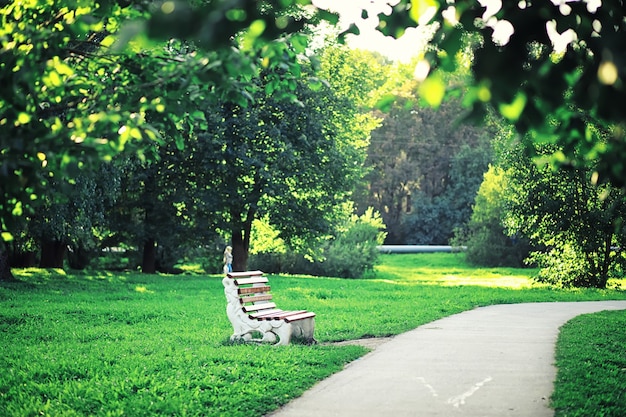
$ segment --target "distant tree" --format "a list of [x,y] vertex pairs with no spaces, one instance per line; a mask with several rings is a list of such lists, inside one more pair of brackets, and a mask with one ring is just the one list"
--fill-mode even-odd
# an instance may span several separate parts
[[[547,164],[538,164],[533,162],[538,155],[551,155],[558,151],[548,145],[546,150],[536,146],[534,159],[519,151],[509,153],[510,169],[507,169],[509,187],[507,193],[508,199],[506,224],[510,231],[529,238],[532,243],[543,248],[531,254],[531,258],[541,269],[538,280],[564,286],[605,288],[609,278],[623,275],[626,259],[621,251],[626,243],[626,230],[623,223],[626,218],[626,197],[623,191],[607,184],[601,185],[593,184],[597,175],[593,166],[556,171]],[[525,143],[524,148],[529,149],[530,145]]]
[[[401,0],[393,6],[392,13],[378,15],[380,31],[387,35],[401,36],[408,27],[434,24],[435,32],[421,68],[429,72],[421,90],[436,104],[442,101],[447,88],[442,71],[453,72],[466,64],[466,58],[460,54],[470,40],[474,47],[470,69],[472,77],[464,92],[464,102],[473,108],[472,114],[481,120],[490,108],[512,123],[521,135],[529,134],[533,139],[527,142],[530,146],[549,143],[557,145],[549,160],[554,166],[582,166],[594,160],[599,182],[609,182],[618,187],[626,186],[626,107],[614,104],[626,101],[624,50],[622,46],[626,43],[626,23],[623,0],[593,1],[515,1],[487,2],[475,0],[460,0],[452,3],[440,0],[417,1]],[[589,134],[588,126],[590,122],[610,132],[610,140],[594,140]]]
[[466,253],[468,261],[474,265],[494,267],[499,266],[522,267],[530,251],[530,246],[527,239],[521,236],[510,236],[505,226],[505,220],[507,213],[507,178],[503,169],[495,166],[490,166],[488,171],[484,175],[484,179],[477,193],[468,226],[456,229],[455,244],[467,246]]
[[[366,165],[369,171],[366,177],[367,190],[366,197],[359,200],[359,206],[372,206],[382,214],[388,233],[386,243],[392,244],[417,243],[446,243],[452,233],[453,228],[469,218],[471,203],[490,158],[489,137],[487,131],[456,123],[463,111],[460,105],[453,101],[444,103],[438,110],[418,107],[414,83],[406,83],[387,113],[382,113],[383,121],[380,127],[373,131]],[[446,215],[451,221],[443,221]]]
[[[399,70],[385,57],[375,52],[352,49],[332,42],[330,46],[325,46],[317,52],[316,59],[318,61],[317,76],[327,82],[337,96],[347,98],[354,102],[357,108],[361,110],[370,110],[387,93],[409,77],[408,71],[401,75]],[[373,117],[368,113],[364,113],[362,117],[367,118]]]
[[120,201],[109,212],[108,217],[112,235],[108,243],[116,245],[123,244],[140,250],[140,265],[144,273],[172,272],[175,263],[191,250],[213,241],[217,235],[216,225],[221,213],[212,210],[215,193],[213,189],[215,170],[206,160],[212,156],[214,146],[212,141],[221,140],[219,129],[215,124],[208,125],[205,120],[201,125],[210,132],[199,137],[187,134],[178,140],[170,140],[156,148],[157,158],[143,161],[135,157],[124,157],[118,162],[122,169]]
[[399,102],[397,106],[393,106],[388,113],[381,115],[383,119],[382,124],[372,132],[366,163],[367,173],[364,179],[364,189],[361,193],[362,197],[357,200],[359,210],[364,210],[370,206],[380,213],[387,228],[387,243],[399,243],[403,241],[404,235],[400,227],[403,214],[411,209],[411,197],[417,190],[419,186],[419,177],[421,172],[418,159],[419,149],[418,141],[428,136],[432,139],[433,135],[424,132],[431,126],[424,126],[420,116],[416,110],[412,110],[404,106]]
[[226,144],[215,143],[211,157],[205,161],[215,172],[212,190],[216,197],[212,212],[224,213],[219,228],[229,233],[233,242],[234,270],[244,270],[247,265],[252,223],[255,219],[264,218],[280,232],[280,237],[291,245],[327,234],[332,228],[337,209],[348,197],[360,173],[364,157],[357,143],[363,140],[362,136],[334,129],[334,123],[355,112],[352,103],[335,95],[330,88],[319,84],[314,90],[304,81],[296,81],[300,105],[267,95],[260,90],[255,99],[256,107],[243,107],[230,103],[221,104],[221,108]]
[[459,148],[456,154],[452,155],[448,173],[442,180],[444,188],[440,195],[429,196],[419,190],[414,194],[412,211],[403,217],[402,228],[406,232],[405,244],[425,244],[448,245],[454,234],[455,229],[464,227],[472,215],[472,206],[481,182],[483,173],[488,169],[488,165],[492,160],[492,154],[487,135],[485,135],[480,142],[470,145],[466,143]]
[[109,215],[112,235],[108,242],[116,246],[121,244],[140,249],[140,263],[143,273],[154,273],[158,270],[168,272],[159,267],[157,252],[158,248],[163,249],[167,247],[166,242],[171,242],[170,247],[182,243],[177,238],[180,234],[183,227],[182,221],[177,215],[177,207],[176,203],[182,200],[180,195],[186,188],[186,180],[179,177],[184,171],[184,167],[169,163],[170,161],[161,158],[156,161],[142,161],[132,158],[123,162],[123,171],[121,185],[121,195],[118,203]]
[[45,194],[40,197],[43,201],[38,206],[34,214],[27,217],[28,223],[26,237],[34,239],[40,250],[39,266],[45,268],[63,268],[66,256],[72,268],[83,269],[100,245],[95,235],[98,230],[106,229],[105,211],[115,203],[119,190],[119,179],[117,171],[108,164],[102,166],[96,171],[81,171],[70,180],[50,181]]

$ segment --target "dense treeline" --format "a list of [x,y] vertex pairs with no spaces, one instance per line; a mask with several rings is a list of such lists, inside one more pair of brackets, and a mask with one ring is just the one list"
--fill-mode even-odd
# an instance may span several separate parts
[[[17,115],[16,136],[3,155],[7,156],[39,128],[51,146],[32,149],[40,164],[30,192],[13,199],[12,216],[2,218],[11,238],[4,240],[12,265],[83,269],[107,247],[128,252],[129,259],[123,267],[140,268],[145,272],[172,272],[177,262],[190,256],[217,258],[226,242],[233,246],[236,269],[247,269],[254,221],[268,222],[289,251],[333,265],[332,252],[344,260],[356,257],[323,242],[343,240],[339,235],[353,229],[351,201],[359,182],[365,181],[370,192],[379,195],[377,173],[387,169],[372,162],[385,134],[378,133],[370,145],[370,133],[377,125],[380,133],[394,128],[393,121],[406,115],[374,113],[375,103],[384,95],[402,88],[417,102],[417,88],[407,67],[399,68],[380,56],[335,45],[312,53],[305,51],[307,35],[301,32],[281,41],[259,42],[245,36],[235,38],[228,49],[205,50],[193,42],[173,39],[142,44],[131,43],[126,50],[113,49],[125,32],[123,21],[152,13],[148,9],[118,6],[107,9],[80,9],[82,14],[50,5],[28,7],[16,4],[6,7],[5,22],[20,16],[31,20],[32,29],[50,30],[45,17],[55,15],[65,22],[51,31],[50,67],[12,68],[27,81],[44,84],[46,91],[25,97],[43,109],[28,124],[25,116]],[[410,158],[420,160],[405,173],[415,185],[410,191],[433,199],[452,186],[450,170],[455,153],[447,149],[453,141],[456,148],[466,138],[462,132],[432,132],[437,121],[423,122],[424,115],[434,120],[439,112],[425,109],[419,118],[407,118],[410,134],[383,141],[389,144],[404,140],[416,152]],[[371,205],[382,212],[388,236],[397,236],[405,225],[393,223],[384,208],[394,203],[388,200],[376,205],[367,195],[356,209],[363,215]],[[58,165],[51,134],[86,148]],[[382,223],[374,221],[364,265],[372,267],[372,246],[380,242]],[[40,35],[19,37],[9,26],[6,33],[26,46]],[[34,62],[44,51],[33,49],[24,55],[17,51],[14,56]],[[436,228],[423,233],[450,236],[452,224],[442,234]],[[463,206],[468,206],[476,187],[468,188]],[[88,16],[98,18],[99,24],[84,26]],[[439,117],[452,118],[459,105]],[[50,93],[55,87],[56,105],[50,105]],[[432,175],[424,164],[439,167]],[[94,155],[99,154],[104,163],[98,164]],[[359,245],[352,237],[347,245]],[[466,176],[480,177],[479,171]]]
[[[605,287],[611,277],[624,274],[624,194],[620,151],[624,133],[622,113],[579,93],[592,91],[594,97],[620,97],[620,69],[601,42],[624,22],[614,22],[614,14],[582,7],[574,11],[582,40],[558,55],[543,35],[517,29],[506,42],[492,37],[490,25],[477,25],[480,7],[458,8],[459,24],[449,25],[436,0],[434,19],[442,21],[425,56],[431,60],[393,66],[383,57],[334,45],[313,52],[306,23],[336,22],[336,16],[314,8],[300,8],[307,0],[254,2],[229,10],[215,9],[214,4],[166,2],[161,5],[96,2],[76,8],[72,2],[36,3],[11,2],[2,7],[1,109],[0,194],[0,276],[11,277],[7,265],[84,268],[104,248],[120,248],[137,254],[129,265],[150,272],[173,272],[176,262],[188,256],[217,257],[225,243],[232,243],[236,269],[247,269],[249,255],[276,251],[332,265],[335,271],[372,269],[375,243],[440,244],[452,242],[468,246],[468,256],[476,263],[498,264],[530,262],[543,267],[539,279],[552,284]],[[381,17],[394,36],[418,22],[419,9],[404,16],[413,3],[401,0],[391,17]],[[540,20],[555,13],[556,6],[502,7],[499,14]],[[280,244],[253,247],[253,235],[262,229],[272,233]],[[492,59],[513,69],[496,73],[484,63]],[[478,125],[470,126],[460,122],[468,113]],[[346,267],[350,260],[364,259],[359,267]],[[582,25],[593,18],[608,25]],[[413,69],[426,68],[420,76]]]
[[492,159],[491,134],[486,128],[464,125],[459,121],[464,111],[460,103],[451,101],[442,104],[437,110],[406,105],[407,99],[418,100],[417,96],[407,98],[406,94],[416,91],[414,82],[409,80],[405,86],[405,96],[395,102],[388,112],[384,113],[381,125],[373,131],[366,165],[368,169],[358,203],[361,208],[373,207],[380,212],[387,227],[387,244],[426,244],[447,245],[456,228],[463,226],[469,220],[474,199],[483,175]]

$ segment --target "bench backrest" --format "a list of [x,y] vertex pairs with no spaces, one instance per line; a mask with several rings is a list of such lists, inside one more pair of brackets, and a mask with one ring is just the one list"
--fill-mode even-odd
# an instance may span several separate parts
[[252,313],[251,316],[259,316],[262,314],[254,314],[268,311],[276,308],[276,304],[271,302],[272,298],[271,289],[267,277],[263,277],[263,272],[259,271],[248,271],[246,272],[231,272],[226,275],[233,280],[233,282],[237,288],[237,296],[244,312],[248,313]]

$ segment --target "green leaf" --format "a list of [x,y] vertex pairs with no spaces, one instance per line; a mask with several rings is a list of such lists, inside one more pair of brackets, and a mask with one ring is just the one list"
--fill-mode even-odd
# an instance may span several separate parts
[[250,24],[248,35],[255,38],[256,38],[262,35],[266,28],[266,22],[260,19],[257,19]]
[[516,96],[513,101],[509,104],[504,103],[500,104],[499,109],[501,114],[510,121],[517,121],[521,115],[525,107],[527,100],[526,95],[520,92]]
[[353,23],[352,23],[347,30],[339,34],[338,40],[340,44],[345,44],[346,39],[346,35],[351,34],[357,35],[357,37],[360,33],[360,29]]
[[333,25],[337,24],[339,20],[339,15],[336,13],[321,9],[319,9],[318,12],[318,16],[322,19],[327,21]]
[[393,94],[387,94],[381,97],[381,98],[375,105],[376,108],[384,112],[388,112],[396,99],[396,96]]
[[175,138],[175,143],[178,150],[180,151],[184,150],[185,146],[184,139],[181,135],[177,135]]
[[191,116],[194,120],[198,122],[205,121],[205,115],[203,111],[197,110],[191,114]]
[[62,85],[63,83],[59,75],[56,71],[51,71],[48,75],[47,80],[49,85],[54,87],[58,87]]
[[322,88],[323,84],[321,80],[318,78],[314,77],[310,77],[309,80],[309,88],[314,91],[318,91]]
[[429,77],[420,85],[419,90],[420,97],[426,101],[430,107],[438,108],[441,103],[445,95],[445,86],[444,82],[439,75],[434,75]]
[[57,57],[55,57],[53,61],[53,65],[56,72],[63,75],[70,76],[74,74],[74,70],[68,65]]
[[102,40],[101,45],[106,47],[110,47],[115,44],[116,40],[116,39],[114,36],[110,35],[108,36],[107,36]]
[[22,205],[22,204],[19,200],[15,205],[12,211],[12,215],[15,216],[21,216],[23,212]]
[[18,116],[17,120],[19,125],[21,125],[29,123],[31,119],[31,115],[27,113],[23,112],[22,112],[18,114]]
[[412,20],[413,20],[417,23],[427,23],[434,17],[434,13],[430,17],[427,22],[420,22],[420,19],[427,15],[431,14],[434,7],[434,11],[439,10],[439,2],[435,0],[411,0],[411,7],[409,11],[409,14]]
[[138,128],[134,127],[132,128],[131,128],[129,133],[132,138],[137,139],[141,139],[142,137],[141,131]]

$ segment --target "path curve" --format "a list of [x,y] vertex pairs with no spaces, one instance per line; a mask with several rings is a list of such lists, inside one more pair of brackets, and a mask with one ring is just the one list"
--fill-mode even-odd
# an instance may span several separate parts
[[559,329],[566,322],[578,315],[606,310],[626,310],[626,301],[602,301],[598,302],[534,303],[498,305],[479,308],[441,319],[395,337],[349,365],[343,370],[320,382],[303,395],[267,417],[368,417],[387,416],[391,417],[470,416],[492,417],[515,416],[540,417],[553,416],[553,410],[548,407],[556,372],[554,365],[554,351]]

